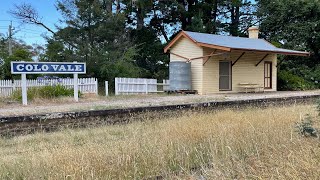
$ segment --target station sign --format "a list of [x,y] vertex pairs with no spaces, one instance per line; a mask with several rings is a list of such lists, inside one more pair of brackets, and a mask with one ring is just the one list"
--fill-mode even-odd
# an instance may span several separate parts
[[72,62],[34,62],[16,61],[12,61],[11,64],[11,73],[14,74],[21,74],[21,78],[22,100],[23,105],[27,105],[27,80],[26,75],[29,74],[73,74],[74,79],[73,83],[74,89],[74,98],[77,103],[79,99],[78,89],[79,91],[78,82],[78,74],[85,74],[86,72],[86,64],[84,63]]
[[11,62],[11,73],[14,74],[76,74],[74,73],[81,74],[85,74],[86,72],[86,65],[85,63],[81,63],[75,62],[74,63],[70,62],[20,62],[15,61]]

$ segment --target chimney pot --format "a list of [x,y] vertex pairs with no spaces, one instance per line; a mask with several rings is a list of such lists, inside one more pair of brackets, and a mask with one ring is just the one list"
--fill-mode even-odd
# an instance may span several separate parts
[[248,29],[249,38],[254,38],[258,39],[259,33],[259,28],[257,26],[253,26]]

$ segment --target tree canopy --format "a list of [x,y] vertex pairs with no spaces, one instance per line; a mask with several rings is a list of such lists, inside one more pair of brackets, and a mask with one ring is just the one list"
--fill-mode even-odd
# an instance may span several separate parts
[[[306,50],[312,53],[310,57],[294,57],[290,56],[280,57],[280,61],[284,60],[280,67],[280,75],[287,74],[285,75],[298,76],[292,79],[303,79],[299,81],[305,80],[307,84],[311,83],[311,85],[319,89],[320,71],[320,32],[320,4],[318,0],[310,0],[306,1],[302,0],[259,0],[258,3],[257,13],[258,17],[261,21],[260,27],[262,32],[262,37],[265,38],[281,47],[298,50]],[[282,88],[283,82],[280,77],[279,87]],[[285,79],[289,79],[291,77],[285,77]]]
[[[295,57],[280,57],[280,60],[285,59],[281,69],[295,73],[293,64],[297,63],[302,67],[314,68],[319,64],[320,32],[320,3],[316,0],[205,0],[94,0],[56,0],[57,10],[63,15],[61,21],[64,25],[58,26],[58,31],[53,31],[41,20],[40,16],[33,7],[27,4],[17,5],[15,9],[11,10],[11,14],[23,21],[44,27],[53,34],[52,38],[48,38],[45,52],[39,57],[41,61],[77,61],[86,62],[88,67],[88,76],[95,76],[102,80],[112,81],[116,76],[167,78],[169,57],[163,53],[163,47],[181,30],[237,36],[247,36],[247,29],[252,25],[260,26],[261,36],[277,46],[299,50],[307,50],[312,52],[312,56],[307,58]],[[301,70],[297,70],[300,76],[304,76]]]

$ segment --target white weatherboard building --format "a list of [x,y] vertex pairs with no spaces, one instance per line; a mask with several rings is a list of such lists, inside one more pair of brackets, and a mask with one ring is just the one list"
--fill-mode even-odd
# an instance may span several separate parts
[[258,38],[259,29],[256,26],[249,28],[249,38],[226,36],[192,32],[182,31],[163,49],[165,53],[170,52],[170,62],[184,62],[191,63],[191,89],[196,91],[200,94],[239,92],[251,90],[258,91],[277,91],[277,54],[300,56],[309,56],[309,52],[297,51],[279,48],[275,46],[263,39]]

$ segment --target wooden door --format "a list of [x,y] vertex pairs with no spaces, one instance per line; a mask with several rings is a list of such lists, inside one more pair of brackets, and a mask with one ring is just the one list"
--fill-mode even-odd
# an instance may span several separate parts
[[264,65],[264,88],[267,89],[272,89],[272,62],[265,62]]
[[231,83],[232,79],[231,66],[231,61],[220,61],[219,64],[219,90],[222,91],[227,91],[232,90]]

